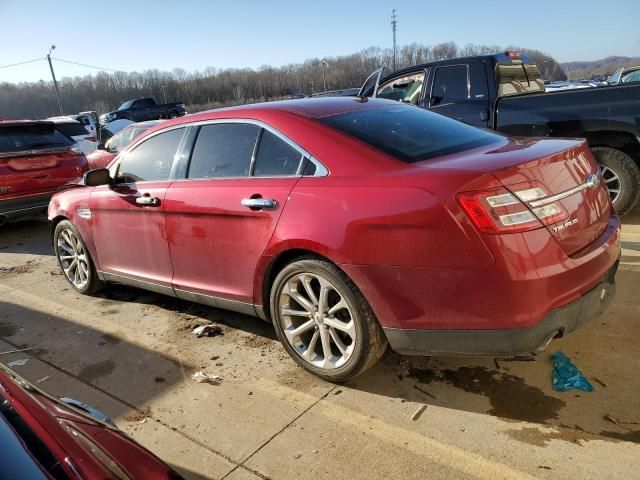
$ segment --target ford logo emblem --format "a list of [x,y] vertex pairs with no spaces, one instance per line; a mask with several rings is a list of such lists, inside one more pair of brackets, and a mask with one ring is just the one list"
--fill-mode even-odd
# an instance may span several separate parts
[[586,178],[586,182],[585,182],[587,187],[593,190],[599,187],[600,183],[600,179],[598,175],[593,174],[589,174]]

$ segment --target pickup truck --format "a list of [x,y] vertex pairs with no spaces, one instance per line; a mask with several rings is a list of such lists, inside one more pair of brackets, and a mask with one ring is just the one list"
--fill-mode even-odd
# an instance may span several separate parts
[[162,104],[157,104],[153,98],[141,98],[143,99],[130,100],[122,104],[117,110],[103,114],[99,119],[101,125],[119,119],[125,119],[137,122],[152,120],[174,118],[185,115],[186,111],[184,102],[177,102]]
[[623,215],[633,208],[640,196],[640,83],[547,92],[537,67],[531,57],[510,51],[495,54],[452,59],[407,67],[382,78],[384,68],[378,69],[369,76],[358,93],[359,97],[374,96],[401,101],[434,111],[480,127],[493,129],[512,136],[542,136],[586,138],[600,167],[602,177],[608,188],[614,205],[619,215]]

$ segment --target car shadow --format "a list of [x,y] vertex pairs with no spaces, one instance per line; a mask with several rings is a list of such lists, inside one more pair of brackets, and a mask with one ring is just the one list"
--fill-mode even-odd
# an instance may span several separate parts
[[25,220],[5,225],[0,228],[0,255],[4,253],[33,254],[31,255],[53,256],[53,250],[49,238],[49,227],[47,219],[44,217],[33,220]]

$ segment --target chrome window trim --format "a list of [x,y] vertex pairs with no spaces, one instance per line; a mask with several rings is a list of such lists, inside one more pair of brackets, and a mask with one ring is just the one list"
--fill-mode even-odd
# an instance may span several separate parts
[[[113,166],[110,170],[114,173],[113,178],[117,175],[120,163],[131,152],[137,148],[146,141],[155,136],[178,128],[199,127],[212,124],[239,123],[252,124],[265,129],[279,138],[296,150],[305,158],[315,165],[317,171],[312,175],[307,175],[306,178],[321,177],[329,176],[329,171],[326,166],[317,159],[309,152],[278,130],[262,121],[254,119],[232,118],[215,119],[187,122],[171,126],[155,132],[143,138],[127,149]],[[214,177],[194,179],[186,178],[171,178],[167,181],[175,182],[180,181],[191,181],[237,179],[245,179],[296,178],[301,177],[304,166],[304,158],[300,163],[298,171],[295,175],[279,176],[271,176],[273,177],[262,176]],[[151,181],[133,182],[137,185],[148,183],[158,183],[158,180]],[[181,141],[178,151],[187,137],[187,130]],[[119,185],[132,185],[130,184],[120,183]],[[174,167],[177,161],[174,158]]]

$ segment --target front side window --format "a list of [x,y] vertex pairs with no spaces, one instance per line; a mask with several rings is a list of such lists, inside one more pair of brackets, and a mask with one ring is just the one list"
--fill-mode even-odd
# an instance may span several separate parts
[[145,181],[165,181],[169,179],[176,154],[185,128],[179,128],[158,134],[144,141],[134,149],[126,154],[119,164],[117,178],[118,183],[129,183]]
[[455,65],[437,68],[433,84],[431,99],[431,106],[452,103],[467,100],[469,96],[468,81],[468,67],[465,65]]
[[609,78],[608,83],[613,84],[617,84],[620,80],[621,74],[622,76],[623,69],[619,69]]
[[386,83],[379,88],[377,95],[378,98],[382,98],[396,100],[415,105],[419,102],[425,75],[424,71],[418,73],[398,78]]
[[194,179],[205,178],[243,177],[249,175],[251,162],[260,127],[252,124],[236,123],[221,123],[217,124],[205,125],[200,128],[193,150],[188,173],[188,178]]
[[622,83],[625,83],[640,82],[640,70],[636,70],[629,73],[625,75],[622,79]]
[[302,154],[268,130],[263,130],[255,161],[254,176],[290,176],[296,174],[302,158]]

